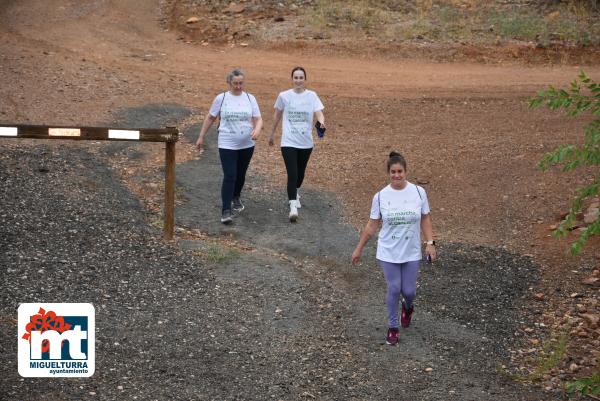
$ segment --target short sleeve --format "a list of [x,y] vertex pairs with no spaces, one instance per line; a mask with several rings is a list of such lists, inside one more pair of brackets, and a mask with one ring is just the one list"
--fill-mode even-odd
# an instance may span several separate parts
[[283,111],[284,109],[284,103],[283,98],[281,93],[280,93],[277,98],[273,107],[280,111]]
[[313,112],[320,111],[324,109],[324,106],[317,94],[315,92],[315,98],[313,104]]
[[222,94],[217,95],[213,101],[213,102],[209,110],[209,114],[213,117],[217,117],[219,114],[224,98],[224,93],[220,93]]
[[422,215],[426,215],[430,213],[430,209],[428,201],[427,193],[426,192],[422,187],[418,186],[417,185],[417,189],[420,193],[422,197],[421,213]]
[[380,204],[380,194],[378,191],[378,193],[374,195],[372,202],[371,210],[370,214],[370,218],[374,220],[378,220],[381,219]]
[[261,115],[259,107],[256,99],[253,95],[249,94],[252,110],[252,117],[260,117]]

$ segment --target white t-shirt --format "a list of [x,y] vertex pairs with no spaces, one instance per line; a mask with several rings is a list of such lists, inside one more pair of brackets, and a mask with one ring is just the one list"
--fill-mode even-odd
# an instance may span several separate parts
[[422,259],[420,232],[421,215],[429,214],[430,210],[426,193],[423,188],[409,182],[403,190],[395,190],[389,185],[384,188],[373,197],[370,219],[382,219],[382,226],[379,233],[376,258],[382,261],[394,263],[403,263]]
[[252,121],[252,117],[259,117],[261,116],[258,104],[254,96],[245,92],[238,96],[233,95],[229,92],[225,92],[216,96],[209,111],[211,116],[216,117],[220,115],[220,124],[218,130],[218,148],[238,150],[255,146],[255,141],[250,138],[254,127]]
[[280,93],[277,98],[274,107],[283,113],[281,147],[293,147],[303,149],[313,148],[312,130],[314,113],[324,109],[322,102],[314,91],[309,90],[305,90],[301,93],[297,93],[292,89]]

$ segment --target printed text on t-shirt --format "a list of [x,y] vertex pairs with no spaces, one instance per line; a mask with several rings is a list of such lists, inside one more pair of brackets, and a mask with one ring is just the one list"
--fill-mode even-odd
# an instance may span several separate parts
[[409,225],[414,223],[418,217],[414,211],[403,211],[401,212],[391,212],[386,215],[386,219],[389,225],[393,226],[404,225]]

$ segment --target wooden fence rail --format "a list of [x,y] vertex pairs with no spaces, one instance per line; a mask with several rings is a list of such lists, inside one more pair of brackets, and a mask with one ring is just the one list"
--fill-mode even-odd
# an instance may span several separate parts
[[164,226],[163,231],[165,240],[172,240],[174,235],[175,174],[175,145],[179,137],[178,128],[168,127],[163,129],[147,128],[131,129],[100,127],[47,126],[41,125],[22,125],[0,124],[0,138],[58,139],[63,140],[92,140],[154,142],[166,142],[165,165],[165,187]]

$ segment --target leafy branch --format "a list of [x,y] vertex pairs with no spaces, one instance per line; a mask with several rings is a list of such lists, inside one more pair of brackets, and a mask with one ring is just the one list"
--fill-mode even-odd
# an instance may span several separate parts
[[[544,155],[539,162],[539,167],[545,171],[555,165],[562,165],[562,172],[568,172],[584,166],[600,166],[600,84],[593,81],[582,70],[576,79],[572,81],[568,90],[555,88],[551,86],[546,91],[540,91],[535,97],[530,100],[530,108],[537,108],[543,105],[552,110],[565,109],[568,116],[577,117],[588,111],[595,119],[584,127],[585,141],[583,145],[577,145],[569,144],[560,146],[553,151]],[[557,237],[567,236],[569,230],[573,228],[577,214],[581,211],[584,201],[599,194],[600,186],[600,175],[597,168],[594,172],[595,177],[590,184],[578,189],[568,214],[553,233]],[[574,255],[579,254],[590,237],[594,235],[600,234],[600,221],[597,214],[595,220],[583,229],[579,238],[571,244],[571,253]]]
[[[583,395],[594,396],[600,394],[600,374],[595,374],[589,377],[579,379],[569,383],[566,386],[566,390],[568,394],[572,394],[578,392]],[[598,398],[592,397],[596,399]]]

